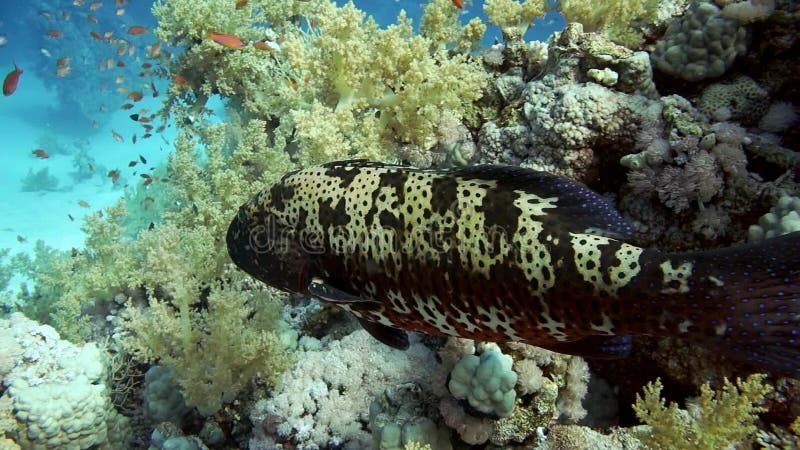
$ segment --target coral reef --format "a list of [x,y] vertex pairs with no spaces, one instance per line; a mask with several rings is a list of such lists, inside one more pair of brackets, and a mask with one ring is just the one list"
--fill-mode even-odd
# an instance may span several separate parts
[[0,400],[0,430],[23,449],[93,448],[104,449],[125,448],[130,438],[128,420],[113,408],[107,383],[108,357],[96,344],[91,343],[78,347],[62,339],[53,328],[27,319],[18,312],[0,322],[0,379],[6,392]]
[[[493,448],[682,448],[722,448],[753,437],[775,447],[796,438],[797,401],[788,387],[770,396],[766,378],[755,376],[736,383],[722,382],[717,392],[702,384],[699,398],[685,400],[705,381],[740,372],[715,357],[669,341],[640,341],[637,359],[617,361],[601,375],[615,388],[637,392],[658,373],[670,399],[687,401],[684,409],[660,399],[661,381],[648,385],[633,408],[645,426],[633,426],[632,395],[608,395],[608,409],[588,394],[590,370],[604,370],[604,364],[516,343],[499,344],[411,336],[412,347],[403,353],[379,343],[330,306],[282,295],[234,271],[225,249],[224,233],[239,204],[289,171],[330,160],[356,158],[408,162],[423,168],[484,163],[521,165],[569,176],[607,195],[631,223],[640,242],[671,250],[705,248],[797,229],[798,167],[796,115],[797,32],[800,10],[786,0],[708,1],[560,1],[560,10],[571,23],[545,43],[524,41],[524,32],[552,6],[541,0],[486,0],[486,23],[477,18],[465,23],[451,0],[433,0],[424,5],[418,33],[405,12],[384,28],[350,3],[340,7],[326,0],[160,1],[154,7],[159,41],[183,49],[158,69],[172,80],[161,116],[180,128],[167,165],[153,171],[151,181],[127,188],[123,202],[85,220],[86,245],[71,252],[57,252],[37,242],[33,257],[14,257],[0,269],[0,287],[5,287],[10,269],[34,281],[15,300],[2,303],[52,327],[36,325],[17,315],[1,324],[0,376],[7,389],[0,399],[0,448],[122,447],[130,428],[114,409],[115,388],[130,407],[143,432],[135,444],[163,448],[359,448],[448,450],[472,445]],[[48,152],[74,153],[74,180],[85,180],[102,171],[76,143],[77,153],[45,136]],[[109,375],[107,355],[91,343],[80,349],[63,342],[58,334],[74,341],[105,340],[136,369]],[[57,190],[57,180],[44,169],[30,172],[22,187]],[[227,101],[224,122],[213,125],[206,102],[217,95]],[[488,25],[500,27],[504,40],[482,50],[478,45]],[[219,44],[207,33],[223,33],[243,41],[238,49]],[[602,433],[578,424],[600,423],[621,425]],[[756,424],[755,419],[767,406],[782,410]],[[72,424],[59,428],[44,407]],[[41,400],[62,395],[72,403]]]

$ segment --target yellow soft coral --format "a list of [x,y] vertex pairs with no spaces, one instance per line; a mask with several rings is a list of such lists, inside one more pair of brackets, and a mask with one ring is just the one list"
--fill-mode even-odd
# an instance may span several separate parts
[[725,379],[721,390],[713,391],[707,383],[702,386],[700,397],[694,405],[686,410],[679,409],[676,404],[670,403],[667,407],[660,395],[663,386],[658,379],[645,387],[643,397],[637,394],[636,403],[632,406],[637,416],[651,427],[651,434],[644,439],[650,442],[654,448],[669,450],[712,450],[728,448],[755,432],[756,428],[753,423],[758,413],[763,412],[764,408],[757,406],[772,389],[770,385],[764,383],[766,376],[762,374],[750,375],[745,381],[737,380],[736,385]]
[[561,11],[568,22],[577,22],[582,24],[585,31],[593,31],[603,33],[613,41],[622,45],[634,47],[639,45],[643,39],[642,33],[633,25],[649,23],[655,21],[659,4],[658,0],[604,0],[589,2],[582,0],[561,0]]
[[547,9],[547,5],[546,0],[525,0],[521,3],[516,0],[486,0],[484,6],[484,10],[490,22],[499,26],[507,39],[511,37],[516,38],[521,38],[534,20],[544,15]]

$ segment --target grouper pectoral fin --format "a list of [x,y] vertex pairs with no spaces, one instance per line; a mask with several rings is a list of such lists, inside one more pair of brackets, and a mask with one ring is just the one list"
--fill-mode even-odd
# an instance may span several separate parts
[[555,352],[580,356],[589,358],[602,359],[617,359],[627,357],[630,353],[632,349],[632,338],[629,334],[619,336],[589,336],[573,341],[553,344],[549,344],[543,347]]
[[354,294],[349,293],[330,285],[319,279],[314,278],[308,286],[308,294],[320,300],[333,303],[366,303],[375,302],[372,299],[360,297]]
[[407,333],[402,330],[393,328],[377,323],[368,321],[360,318],[359,321],[365,330],[371,334],[375,339],[388,346],[401,350],[406,350],[409,346],[409,341]]
[[[308,288],[308,294],[322,301],[341,304],[344,303],[374,303],[374,300],[367,298],[366,299],[353,294],[348,293],[332,286],[319,279],[313,279]],[[404,350],[408,349],[409,345],[408,335],[405,331],[359,318],[359,322],[366,331],[376,339],[382,343],[396,349]]]

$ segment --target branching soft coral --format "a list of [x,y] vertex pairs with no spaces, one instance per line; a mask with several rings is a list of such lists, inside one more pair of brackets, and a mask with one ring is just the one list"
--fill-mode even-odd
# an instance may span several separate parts
[[[380,143],[386,157],[390,157],[396,140],[429,149],[436,141],[437,120],[444,112],[468,120],[476,113],[474,103],[483,93],[489,77],[469,54],[451,54],[431,39],[414,34],[411,22],[402,12],[394,25],[381,29],[351,4],[339,8],[328,3],[315,18],[318,25],[310,39],[296,35],[287,39],[282,48],[285,55],[301,78],[318,87],[320,104],[336,111],[352,110],[353,117],[372,115],[378,119],[368,129],[382,137]],[[431,24],[435,17],[429,15],[423,19],[428,35],[440,35]],[[299,125],[299,135],[311,137],[323,131],[315,129],[304,130]],[[443,17],[439,19],[443,35],[453,37]],[[300,140],[300,150],[310,151],[310,141]],[[428,10],[432,15],[437,9],[432,8]]]
[[[167,284],[167,288],[173,294],[170,301],[161,300],[151,294],[149,308],[128,307],[121,323],[120,343],[139,360],[159,363],[173,369],[175,379],[181,386],[187,404],[197,407],[201,414],[214,414],[224,403],[232,401],[245,385],[257,374],[271,384],[287,366],[290,360],[276,334],[280,309],[279,296],[267,288],[258,289],[251,287],[243,290],[244,275],[230,273],[230,281],[211,285],[206,299],[202,299],[184,286],[186,279]],[[198,309],[196,304],[204,300],[209,304],[206,309]]]
[[583,0],[561,0],[561,11],[568,22],[578,22],[582,24],[585,31],[594,31],[603,33],[615,42],[628,46],[638,46],[644,38],[634,25],[638,24],[642,25],[651,23],[655,21],[660,3],[656,0],[605,0],[590,2]]
[[486,0],[484,10],[490,22],[500,26],[503,33],[506,38],[521,38],[534,20],[544,15],[547,8],[547,2],[544,0],[525,0],[521,4],[516,0]]
[[707,383],[701,386],[701,394],[695,403],[689,404],[686,410],[679,409],[675,403],[665,404],[665,400],[659,396],[663,387],[659,379],[645,387],[643,396],[638,395],[633,408],[640,420],[648,424],[652,429],[649,439],[656,449],[672,449],[713,450],[731,447],[756,431],[756,427],[753,423],[758,413],[765,411],[763,407],[757,406],[772,389],[770,385],[764,383],[766,377],[762,374],[750,375],[745,381],[737,379],[736,386],[725,378],[721,390],[713,391]]

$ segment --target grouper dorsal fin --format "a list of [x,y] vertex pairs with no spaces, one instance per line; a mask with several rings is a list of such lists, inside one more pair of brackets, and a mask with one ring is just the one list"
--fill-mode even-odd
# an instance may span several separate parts
[[481,179],[495,181],[499,187],[514,191],[520,191],[544,198],[557,198],[557,208],[553,210],[553,219],[561,229],[569,232],[601,235],[623,240],[629,239],[634,235],[631,227],[608,200],[593,191],[583,184],[565,177],[545,172],[515,166],[499,165],[477,165],[454,170],[453,175],[468,179]]

